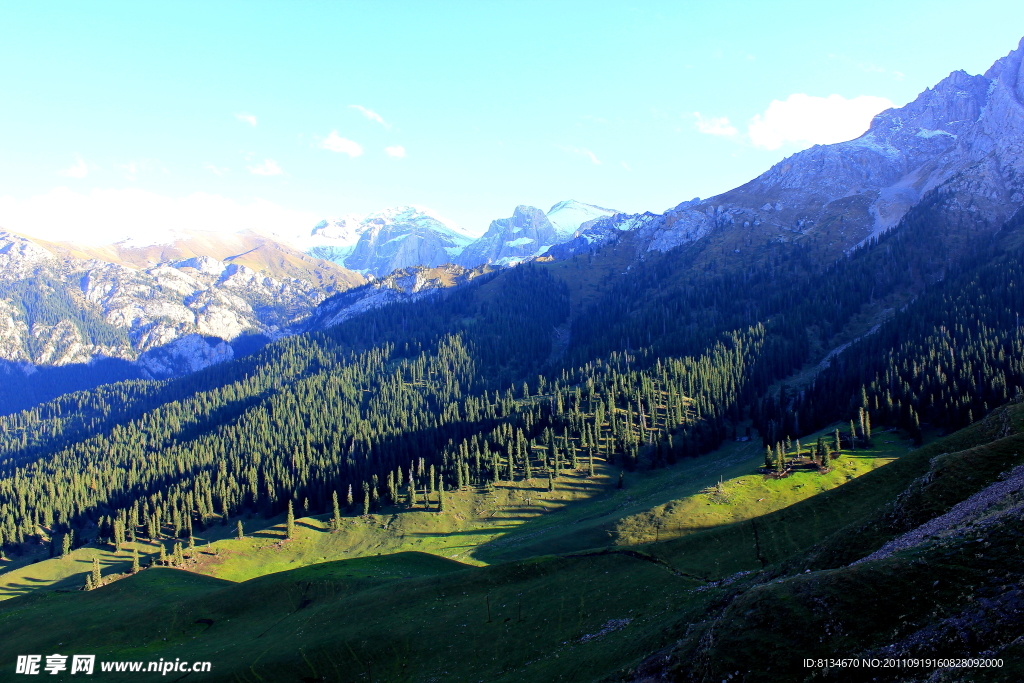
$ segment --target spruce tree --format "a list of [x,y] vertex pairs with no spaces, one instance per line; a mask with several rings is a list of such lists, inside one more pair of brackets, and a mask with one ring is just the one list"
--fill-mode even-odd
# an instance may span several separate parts
[[174,545],[173,554],[173,560],[175,566],[180,566],[184,564],[184,558],[182,552],[182,547],[181,543],[176,541]]
[[159,557],[158,561],[159,565],[164,566],[167,564],[167,556],[165,547],[162,542],[158,542],[159,548]]
[[840,433],[838,428],[836,428],[833,435],[834,439],[833,451],[836,457],[841,451],[841,444]]
[[351,509],[354,503],[353,491],[351,483],[348,486],[346,498],[346,505],[348,509]]
[[775,460],[772,448],[771,446],[766,446],[765,457],[765,468],[772,469],[774,465]]
[[92,565],[91,576],[93,587],[96,588],[100,587],[102,584],[101,571],[99,563],[99,558],[94,556],[92,560]]
[[124,522],[120,519],[114,520],[113,530],[115,550],[120,551],[125,542],[125,529]]
[[286,524],[286,539],[292,539],[294,536],[294,528],[295,522],[294,518],[293,505],[291,500],[289,500],[288,505]]
[[244,532],[242,520],[238,520],[236,526],[236,535],[238,540],[244,539]]
[[61,556],[67,556],[71,549],[72,536],[72,532],[70,531],[62,535],[61,544]]
[[851,418],[849,428],[850,426],[851,444],[851,450],[856,449],[856,431],[854,422]]
[[139,556],[137,548],[133,547],[133,552],[131,573],[135,574],[140,571],[140,563]]
[[94,587],[91,573],[87,573],[85,578],[84,589],[86,591],[91,591]]
[[370,494],[370,486],[368,482],[364,481],[362,487],[363,485],[362,508],[362,512],[363,516],[369,515],[371,499]]
[[331,529],[336,532],[340,530],[341,525],[339,504],[337,491],[332,491],[332,508]]

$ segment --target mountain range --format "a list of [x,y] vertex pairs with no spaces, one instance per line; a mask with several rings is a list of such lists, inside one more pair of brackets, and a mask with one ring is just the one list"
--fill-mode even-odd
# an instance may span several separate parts
[[419,266],[433,267],[454,263],[471,269],[487,264],[508,266],[542,255],[552,246],[572,239],[581,227],[601,217],[616,215],[616,211],[571,200],[558,203],[546,213],[534,207],[517,206],[512,217],[493,221],[482,236],[475,238],[463,232],[456,226],[426,209],[415,207],[400,207],[362,216],[350,216],[322,221],[314,227],[309,237],[297,241],[309,254],[366,274],[381,277],[396,271]]
[[[660,683],[867,681],[991,683],[1024,679],[1024,333],[1024,40],[980,77],[956,71],[909,104],[880,113],[858,139],[799,151],[741,187],[659,213],[624,214],[593,206],[518,207],[475,241],[414,207],[321,224],[310,238],[335,240],[341,265],[250,235],[252,250],[211,251],[197,239],[138,253],[125,245],[99,253],[4,233],[0,251],[10,346],[22,355],[7,368],[5,406],[0,435],[0,660],[35,653],[94,652],[100,661],[214,661],[208,680],[591,682]],[[47,397],[36,387],[52,368],[27,363],[81,358],[120,353],[136,375]],[[196,366],[176,370],[152,353],[194,339]],[[262,338],[237,355],[222,337],[249,331]]]

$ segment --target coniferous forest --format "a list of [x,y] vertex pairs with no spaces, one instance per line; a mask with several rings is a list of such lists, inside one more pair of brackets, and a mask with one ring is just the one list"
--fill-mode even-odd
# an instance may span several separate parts
[[[0,417],[0,552],[12,557],[41,552],[59,562],[80,549],[133,547],[127,591],[164,579],[144,566],[184,567],[210,535],[244,542],[253,519],[285,519],[283,542],[295,540],[301,519],[324,519],[331,535],[344,535],[353,524],[428,512],[440,520],[458,500],[493,498],[500,491],[547,492],[556,501],[561,486],[608,488],[699,463],[732,442],[759,438],[764,460],[758,476],[778,481],[804,470],[824,478],[885,434],[904,434],[913,448],[899,460],[834,490],[745,521],[660,541],[670,510],[664,506],[617,521],[612,546],[494,565],[480,575],[415,559],[416,571],[439,572],[433,583],[348,595],[353,576],[272,574],[252,581],[286,581],[273,595],[301,592],[301,601],[268,608],[290,614],[320,600],[344,600],[339,609],[391,615],[368,623],[368,639],[339,650],[332,639],[315,646],[298,630],[299,665],[288,648],[259,666],[266,680],[401,680],[440,647],[421,630],[411,641],[393,634],[393,624],[445,604],[431,638],[448,639],[479,617],[481,628],[504,624],[485,650],[503,653],[512,681],[543,657],[555,672],[576,659],[544,654],[547,628],[580,644],[624,629],[636,616],[608,620],[591,634],[582,625],[590,612],[631,614],[665,594],[658,621],[609,662],[633,661],[612,679],[635,682],[652,670],[669,680],[716,680],[749,666],[749,681],[791,680],[800,667],[793,648],[828,650],[846,631],[807,641],[804,634],[840,629],[818,606],[779,617],[779,605],[851,600],[836,612],[869,630],[845,644],[871,654],[871,639],[912,628],[886,610],[871,611],[871,589],[902,573],[912,581],[935,582],[931,570],[916,579],[908,568],[945,561],[950,595],[922,601],[918,624],[971,623],[968,636],[936,636],[930,652],[975,652],[993,622],[1016,634],[1007,604],[1016,574],[999,558],[983,579],[966,549],[940,542],[908,565],[888,565],[838,591],[827,578],[926,520],[921,510],[941,511],[1007,476],[1019,458],[1024,345],[1019,316],[1024,257],[1024,212],[996,227],[965,219],[952,197],[935,190],[893,228],[835,260],[816,243],[777,240],[732,260],[713,236],[687,248],[621,262],[636,250],[628,234],[590,253],[494,271],[421,300],[377,308],[338,325],[280,339],[242,358],[166,381],[127,380],[64,396]],[[172,609],[208,627],[250,601],[223,588],[216,619],[197,584]],[[604,589],[579,602],[576,628],[547,620],[552,593],[561,602],[605,573]],[[996,532],[975,539],[1002,552],[1020,540],[1020,529],[987,524]],[[94,555],[80,595],[109,596],[105,572]],[[959,611],[971,595],[985,596],[1003,612],[967,620]],[[199,637],[175,618],[159,622],[152,642]],[[456,658],[465,671],[482,672],[490,660],[473,639],[474,654]],[[720,481],[705,491],[709,505],[729,505],[735,492]],[[812,582],[799,600],[776,593],[808,573]],[[790,625],[782,647],[770,643],[778,620]],[[898,643],[902,653],[924,653],[916,636]],[[294,678],[294,666],[337,673]],[[150,628],[131,621],[125,643]],[[685,600],[661,581],[686,582]],[[601,543],[582,533],[572,549]],[[316,629],[330,635],[340,622],[332,620]],[[160,554],[140,558],[137,543]]]
[[[935,424],[950,432],[969,424],[1016,396],[1024,380],[1020,351],[1020,215],[998,230],[969,232],[950,223],[942,194],[934,193],[893,230],[836,262],[819,261],[812,245],[768,244],[759,260],[726,267],[702,260],[700,250],[645,259],[591,301],[573,301],[569,285],[581,262],[612,257],[603,251],[562,264],[537,263],[494,273],[428,301],[388,306],[335,327],[281,340],[244,359],[164,382],[126,381],[71,395],[3,417],[0,447],[0,531],[5,545],[14,546],[42,537],[83,542],[95,535],[188,538],[194,529],[245,513],[280,514],[290,503],[307,515],[329,513],[335,496],[353,513],[437,504],[444,491],[526,479],[555,477],[564,468],[591,468],[596,460],[627,471],[660,467],[708,452],[751,423],[769,447],[836,422],[857,421],[855,438],[865,438],[863,423],[904,428],[920,437],[922,425]],[[824,361],[814,380],[794,391],[785,380],[815,358],[814,346],[839,334],[855,313],[880,301],[890,309],[876,330]]]

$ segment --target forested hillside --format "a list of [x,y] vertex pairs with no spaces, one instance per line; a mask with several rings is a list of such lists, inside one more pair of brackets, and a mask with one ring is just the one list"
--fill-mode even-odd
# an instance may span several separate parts
[[[187,538],[193,528],[251,511],[273,516],[289,505],[312,514],[330,512],[335,496],[353,513],[441,501],[444,491],[496,481],[555,477],[562,468],[586,468],[593,458],[627,469],[657,467],[713,449],[751,418],[767,444],[797,438],[831,421],[857,419],[863,407],[872,422],[918,429],[922,419],[964,424],[1009,399],[1021,384],[1015,308],[1020,218],[997,231],[961,220],[937,191],[891,232],[833,263],[819,260],[812,244],[774,243],[758,259],[728,264],[709,263],[699,249],[651,256],[581,297],[580,281],[630,250],[629,240],[566,263],[539,263],[487,275],[431,300],[389,306],[329,329],[282,340],[247,358],[167,382],[127,382],[73,395],[3,419],[0,531],[6,545],[71,536],[76,543],[117,533]],[[834,359],[818,377],[794,390],[778,384],[837,344],[860,317],[899,308],[894,318]]]

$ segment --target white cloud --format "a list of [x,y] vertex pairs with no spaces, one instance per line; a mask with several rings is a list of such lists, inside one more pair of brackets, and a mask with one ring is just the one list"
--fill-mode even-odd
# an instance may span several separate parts
[[65,169],[58,170],[58,175],[78,179],[85,178],[88,174],[90,169],[84,160],[79,157],[75,164]]
[[696,122],[696,127],[701,133],[718,136],[727,137],[732,137],[737,135],[738,131],[729,121],[728,117],[712,117],[706,118],[699,112],[693,112]]
[[242,113],[238,113],[234,116],[240,121],[248,123],[254,127],[257,125],[257,117],[253,115],[249,114]]
[[273,160],[269,159],[265,159],[263,163],[255,166],[249,166],[248,169],[252,174],[264,176],[271,176],[284,174],[279,165]]
[[381,115],[367,108],[360,105],[349,105],[349,108],[354,109],[363,114],[366,118],[379,123],[387,129],[391,129],[391,124],[385,121]]
[[229,232],[251,229],[287,236],[308,233],[320,218],[315,214],[287,209],[271,202],[257,199],[244,205],[219,195],[197,193],[181,198],[166,197],[134,188],[97,190],[84,195],[61,186],[45,194],[24,199],[0,196],[0,225],[7,229],[50,240],[64,240],[87,244],[105,244],[128,239],[139,245],[168,242],[182,230]]
[[600,165],[601,161],[596,156],[593,152],[585,148],[578,148],[570,146],[559,146],[562,150],[588,158],[594,165]]
[[204,168],[219,176],[223,176],[228,173],[230,169],[226,167],[218,167],[215,165],[210,163],[204,164]]
[[774,100],[763,114],[758,114],[751,119],[748,126],[748,136],[755,146],[773,150],[788,144],[804,147],[816,144],[830,144],[855,138],[866,131],[873,117],[880,112],[894,106],[887,98],[872,96],[860,96],[849,100],[839,95],[834,94],[824,98],[798,93],[789,96],[785,101]]
[[322,148],[335,152],[348,154],[351,157],[360,156],[363,152],[362,148],[357,142],[340,137],[336,131],[332,131],[328,137],[322,140],[320,144]]
[[135,180],[138,172],[140,169],[140,165],[134,161],[131,161],[127,163],[118,165],[119,168],[125,172],[125,178],[128,180]]
[[384,151],[385,151],[387,155],[396,158],[402,158],[406,156],[406,151],[404,147],[400,145],[386,147]]

